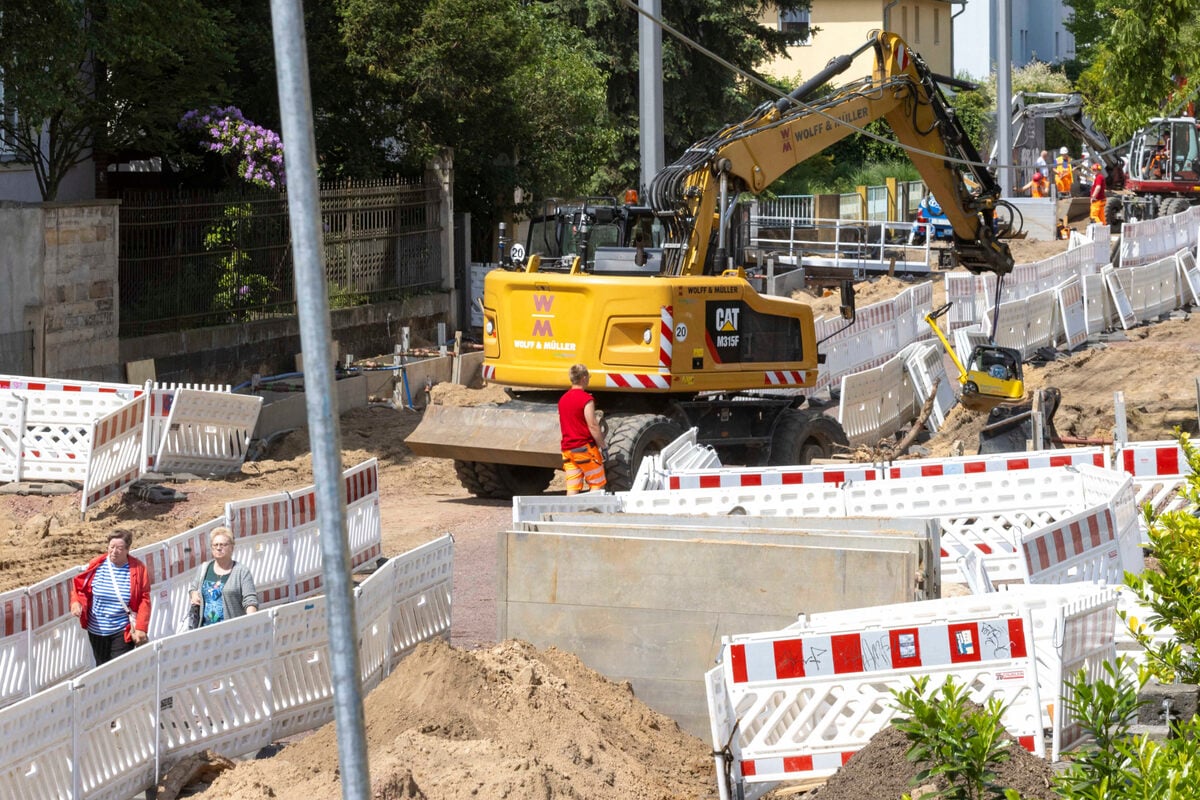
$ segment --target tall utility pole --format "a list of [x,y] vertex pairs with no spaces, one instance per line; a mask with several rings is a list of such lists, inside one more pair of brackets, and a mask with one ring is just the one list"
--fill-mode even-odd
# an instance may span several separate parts
[[656,21],[661,18],[661,0],[639,0],[639,7],[643,13],[639,15],[639,123],[641,160],[640,193],[644,198],[652,180],[664,167],[662,44],[661,30]]
[[998,163],[997,175],[1001,188],[1001,198],[1012,197],[1012,189],[1016,179],[1016,174],[1013,170],[1011,132],[1012,125],[1011,48],[1011,16],[1009,0],[996,0],[997,18],[996,22],[997,50],[997,94],[996,135]]

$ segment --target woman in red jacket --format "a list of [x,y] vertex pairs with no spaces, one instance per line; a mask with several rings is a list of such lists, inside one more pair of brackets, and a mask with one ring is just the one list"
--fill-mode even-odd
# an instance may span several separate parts
[[70,609],[87,631],[97,667],[147,641],[151,609],[149,577],[144,563],[128,554],[134,536],[130,530],[114,531],[109,538],[107,552],[93,559],[83,571],[73,579]]

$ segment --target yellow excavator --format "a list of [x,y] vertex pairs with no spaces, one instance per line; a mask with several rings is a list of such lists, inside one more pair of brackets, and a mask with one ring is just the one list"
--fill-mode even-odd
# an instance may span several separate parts
[[[587,365],[606,435],[609,490],[628,489],[644,456],[657,451],[690,427],[729,464],[803,464],[843,449],[848,441],[838,421],[805,403],[822,360],[810,305],[757,292],[745,278],[759,253],[751,245],[746,195],[758,194],[790,169],[876,119],[885,118],[940,204],[953,228],[959,264],[974,272],[1009,273],[1013,263],[1007,247],[993,235],[994,208],[1001,192],[922,59],[893,33],[875,31],[858,51],[839,57],[788,96],[762,105],[746,119],[696,143],[652,180],[649,201],[660,247],[639,247],[630,258],[578,259],[568,271],[541,271],[538,258],[486,274],[483,302],[484,380],[509,387],[509,403],[468,407],[431,405],[407,442],[414,454],[454,458],[457,476],[466,488],[479,496],[504,497],[543,492],[561,463],[556,400],[569,387],[568,368],[579,361]],[[871,74],[823,94],[819,91],[868,50],[875,56]],[[853,289],[843,283],[843,318],[853,321]]]

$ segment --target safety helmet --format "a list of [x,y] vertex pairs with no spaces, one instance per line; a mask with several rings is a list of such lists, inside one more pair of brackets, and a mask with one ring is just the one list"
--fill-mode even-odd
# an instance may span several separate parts
[[1059,153],[1065,155],[1069,153],[1069,151],[1067,147],[1066,146],[1062,146],[1059,151]]
[[1101,169],[1101,165],[1098,163],[1093,163],[1090,168],[1094,171],[1099,172]]
[[1045,180],[1045,176],[1039,171],[1035,171],[1032,179],[1035,181],[1041,181]]

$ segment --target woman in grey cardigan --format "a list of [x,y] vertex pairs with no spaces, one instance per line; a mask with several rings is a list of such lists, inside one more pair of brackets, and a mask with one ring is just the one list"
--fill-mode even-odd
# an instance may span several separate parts
[[252,575],[248,567],[233,560],[233,532],[227,527],[222,526],[213,529],[210,538],[213,558],[199,567],[190,586],[191,605],[199,607],[200,626],[208,625],[256,612],[259,603]]

